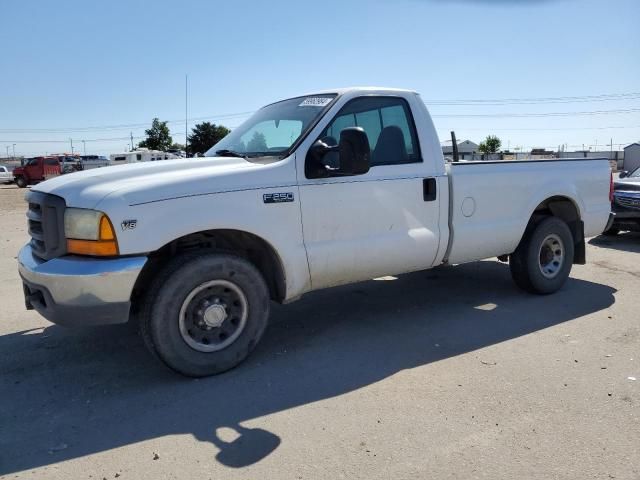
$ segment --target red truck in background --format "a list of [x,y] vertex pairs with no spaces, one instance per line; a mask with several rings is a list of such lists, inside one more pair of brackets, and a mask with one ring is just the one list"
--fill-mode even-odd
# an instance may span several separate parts
[[12,171],[17,187],[24,188],[28,185],[35,184],[61,174],[61,168],[60,163],[57,157],[36,157],[28,159],[22,167],[17,167]]

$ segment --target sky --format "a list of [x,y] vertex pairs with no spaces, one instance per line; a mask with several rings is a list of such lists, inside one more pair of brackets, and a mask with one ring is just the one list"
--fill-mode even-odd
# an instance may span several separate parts
[[174,141],[184,142],[185,104],[185,75],[188,75],[188,124],[206,120],[233,128],[263,104],[309,92],[347,86],[368,85],[414,89],[419,92],[433,116],[440,139],[445,142],[454,129],[459,140],[481,141],[488,134],[498,135],[506,148],[527,150],[534,147],[605,150],[617,149],[640,138],[640,0],[350,0],[311,2],[300,0],[247,1],[163,0],[110,0],[106,2],[54,0],[0,0],[0,158],[8,152],[27,156],[72,150],[94,154],[120,153],[129,147],[131,133],[140,142],[153,117],[169,121]]

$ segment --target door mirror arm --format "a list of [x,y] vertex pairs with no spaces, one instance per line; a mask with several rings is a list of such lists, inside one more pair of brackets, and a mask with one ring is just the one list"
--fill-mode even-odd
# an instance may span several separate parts
[[305,162],[305,176],[308,178],[325,178],[331,176],[331,168],[324,164],[324,158],[329,152],[338,151],[338,146],[330,146],[321,140],[319,139],[311,146],[307,154]]

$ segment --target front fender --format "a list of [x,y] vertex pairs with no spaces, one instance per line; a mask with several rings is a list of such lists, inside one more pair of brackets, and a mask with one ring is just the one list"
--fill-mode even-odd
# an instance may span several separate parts
[[[209,230],[236,230],[253,234],[271,245],[281,260],[286,280],[287,300],[298,296],[310,289],[308,265],[303,240],[298,190],[297,186],[256,189],[185,197],[128,206],[122,197],[114,196],[108,197],[96,207],[108,214],[116,230],[119,249],[122,255],[137,255],[156,251],[171,242],[186,235]],[[272,193],[291,193],[290,201],[266,203],[263,196]]]

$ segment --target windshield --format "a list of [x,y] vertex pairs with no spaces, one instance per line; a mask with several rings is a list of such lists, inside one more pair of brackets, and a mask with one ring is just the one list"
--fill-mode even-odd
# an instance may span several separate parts
[[300,97],[279,102],[263,107],[219,142],[206,152],[205,156],[231,156],[254,157],[277,156],[285,155],[298,139],[302,137],[329,106],[336,96],[335,93]]

